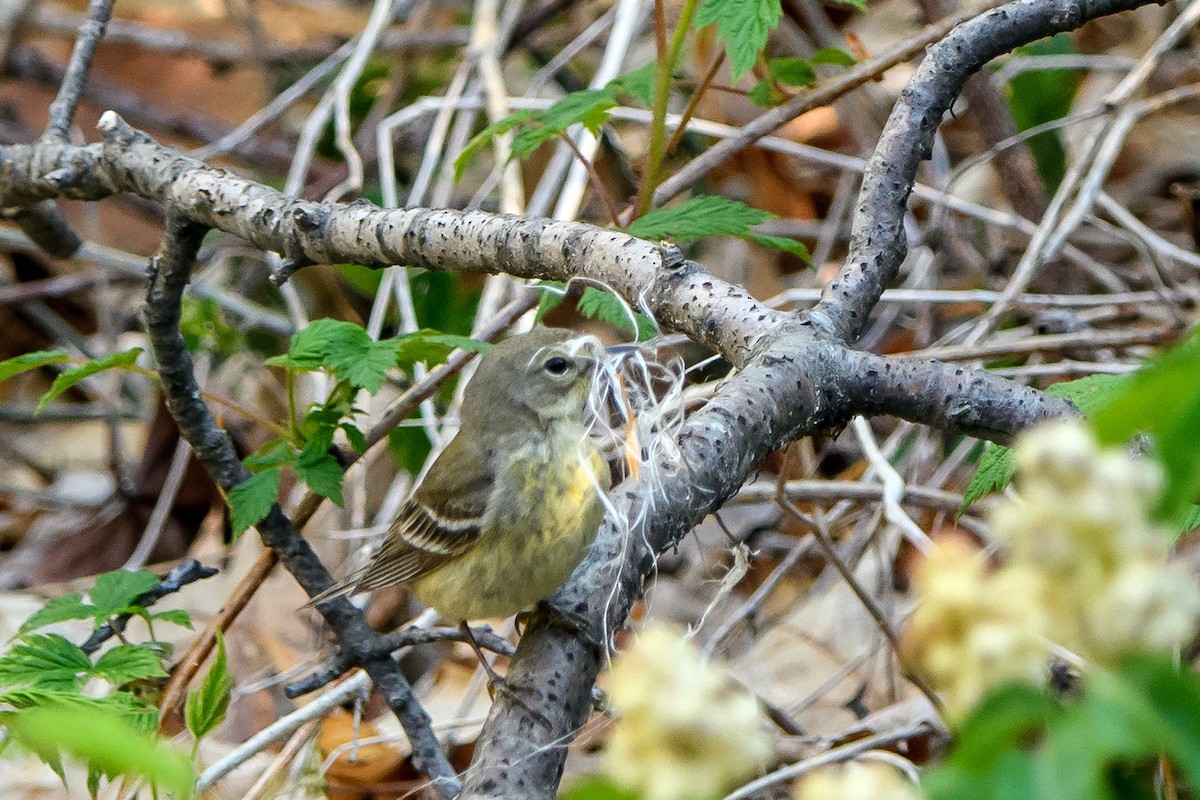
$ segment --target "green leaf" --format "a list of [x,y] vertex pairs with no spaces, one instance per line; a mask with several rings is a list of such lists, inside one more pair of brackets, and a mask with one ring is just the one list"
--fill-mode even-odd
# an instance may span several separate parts
[[398,468],[414,476],[420,473],[432,449],[429,438],[419,423],[419,416],[414,414],[408,421],[418,424],[401,425],[388,434],[388,449]]
[[653,61],[632,72],[614,79],[605,87],[615,95],[623,92],[631,95],[647,106],[652,105],[656,74],[657,64]]
[[544,111],[537,114],[514,135],[512,145],[514,158],[526,158],[545,142],[563,134],[574,125],[579,124],[597,136],[602,126],[609,118],[609,110],[617,105],[614,91],[606,88],[577,91],[566,95]]
[[1003,489],[1011,482],[1015,469],[1015,461],[1010,448],[992,443],[988,443],[976,471],[964,493],[963,503],[959,510],[959,514],[986,494]]
[[638,72],[616,79],[602,89],[590,89],[570,93],[542,111],[536,113],[525,111],[515,113],[492,124],[471,139],[455,161],[455,176],[457,181],[469,163],[494,137],[510,131],[515,131],[512,141],[512,157],[522,159],[528,157],[542,144],[565,133],[571,126],[579,124],[596,134],[609,117],[609,110],[617,105],[616,95],[620,92],[639,92],[643,90],[644,77]]
[[281,439],[277,439],[268,442],[242,460],[243,464],[249,469],[256,472],[292,463],[294,459],[294,452],[287,442]]
[[297,477],[315,492],[329,499],[341,508],[344,504],[342,485],[344,476],[344,471],[336,459],[327,452],[328,442],[322,437],[309,442],[293,465]]
[[186,756],[161,742],[155,737],[139,732],[117,713],[100,708],[83,706],[62,707],[52,706],[28,709],[9,716],[4,720],[12,736],[24,746],[40,754],[63,752],[78,757],[103,774],[140,776],[152,784],[181,797],[191,797],[194,775],[190,761]]
[[68,361],[70,357],[67,353],[56,350],[38,351],[24,354],[0,362],[0,381],[6,380],[18,374],[50,364]]
[[786,237],[761,234],[752,232],[745,234],[740,234],[739,238],[764,246],[790,253],[807,263],[811,257],[808,248],[800,241]]
[[771,73],[777,82],[790,87],[807,87],[817,82],[817,75],[812,63],[806,59],[791,57],[772,59],[768,62]]
[[386,377],[386,372],[397,364],[394,346],[390,341],[374,341],[363,327],[352,323],[325,318],[310,323],[307,327],[293,335],[286,361],[271,359],[267,362],[272,365],[284,365],[290,368],[308,369],[327,368],[338,378],[373,393],[378,391]]
[[199,688],[189,691],[185,709],[185,718],[188,729],[197,741],[217,728],[224,719],[231,698],[232,686],[232,679],[227,669],[226,654],[223,639],[218,635],[216,654],[214,661]]
[[1091,418],[1117,396],[1129,379],[1129,376],[1097,374],[1070,381],[1066,381],[1053,384],[1045,389],[1048,394],[1071,401],[1086,418]]
[[469,140],[454,162],[454,176],[456,182],[460,181],[465,170],[478,154],[482,150],[490,144],[495,137],[501,135],[530,120],[534,117],[534,112],[527,110],[521,110],[503,118],[488,126]]
[[780,0],[703,0],[695,15],[695,27],[699,29],[711,24],[716,24],[718,39],[724,41],[727,55],[730,61],[734,82],[738,80],[753,67],[760,52],[764,49],[770,31],[777,26],[782,15]]
[[152,571],[132,571],[119,570],[99,575],[88,595],[93,607],[93,616],[97,623],[101,623],[116,615],[128,612],[136,599],[157,586],[160,580]]
[[1184,515],[1180,528],[1180,533],[1188,533],[1200,526],[1200,505],[1193,504]]
[[[1072,381],[1066,381],[1053,384],[1045,390],[1048,394],[1071,401],[1085,417],[1090,419],[1119,395],[1130,376],[1100,375],[1091,375]],[[1008,447],[989,443],[965,492],[959,514],[986,494],[1003,489],[1011,482],[1016,465]]]
[[91,619],[93,615],[91,606],[82,602],[81,594],[76,593],[54,597],[49,600],[44,607],[30,616],[18,630],[18,634],[22,634],[32,630],[63,621],[81,619]]
[[853,7],[858,10],[863,11],[867,11],[867,0],[831,0],[832,2]]
[[775,81],[768,79],[762,79],[748,92],[748,98],[757,105],[764,108],[772,108],[780,105],[789,98],[779,89]]
[[92,670],[93,674],[106,680],[117,687],[135,680],[157,677],[163,677],[167,675],[154,651],[144,646],[129,644],[120,644],[102,654],[96,662]]
[[51,387],[40,399],[35,409],[35,413],[39,413],[51,402],[61,394],[83,380],[104,371],[115,368],[127,367],[133,365],[139,356],[143,352],[141,348],[134,348],[113,354],[102,358],[93,360],[77,368],[66,371],[57,376]]
[[1106,403],[1093,414],[1092,423],[1102,442],[1121,445],[1136,433],[1143,432],[1153,435],[1156,455],[1165,468],[1167,484],[1160,499],[1158,512],[1166,519],[1181,520],[1200,496],[1200,449],[1195,445],[1200,439],[1200,382],[1195,379],[1200,373],[1200,331],[1123,380]]
[[595,287],[586,287],[583,292],[578,303],[578,310],[584,316],[590,319],[602,319],[617,328],[636,335],[640,341],[649,340],[657,333],[654,323],[642,312],[633,312],[632,317],[628,306],[612,293]]
[[230,490],[228,497],[231,510],[231,525],[234,537],[238,537],[265,517],[270,511],[278,496],[281,474],[279,468],[272,468],[259,473]]
[[25,636],[0,657],[0,686],[20,686],[79,690],[93,665],[85,652],[59,634],[33,634]]
[[677,206],[670,208],[653,210],[633,222],[626,231],[631,235],[654,241],[670,238],[682,243],[689,243],[709,235],[731,235],[761,244],[782,249],[807,258],[807,251],[802,244],[790,239],[753,233],[752,226],[774,218],[773,214],[762,210],[751,208],[742,203],[712,195],[704,195],[692,198]]
[[491,348],[489,344],[469,337],[443,333],[429,329],[422,329],[394,340],[399,364],[406,366],[419,362],[430,364],[442,361],[456,348],[478,353],[484,353]]
[[574,780],[560,796],[560,800],[637,800],[642,796],[637,793],[627,790],[606,776],[584,776]]
[[213,298],[198,298],[189,296],[183,298],[181,310],[180,329],[188,352],[194,352],[203,349],[221,353],[232,353],[243,347],[244,337],[243,332],[226,321],[223,311]]
[[349,422],[342,422],[338,426],[345,434],[349,442],[356,452],[364,454],[367,449],[367,444],[365,436],[357,426]]
[[1141,734],[1149,750],[1166,752],[1172,761],[1183,768],[1193,789],[1200,785],[1200,677],[1190,670],[1177,668],[1169,658],[1161,656],[1139,656],[1130,660],[1113,676],[1115,680],[1109,685],[1098,684],[1098,690],[1135,712],[1130,715],[1135,722],[1131,726]]
[[750,208],[742,203],[713,195],[705,195],[692,198],[677,206],[652,210],[632,223],[626,231],[631,235],[654,241],[670,237],[681,243],[689,243],[709,235],[737,235],[748,233],[753,225],[772,219],[774,215],[762,210]]
[[828,65],[848,67],[855,65],[857,63],[855,58],[849,53],[837,48],[822,48],[815,53],[809,60],[812,65]]
[[149,619],[155,621],[160,621],[189,629],[193,629],[193,624],[188,612],[182,609],[168,609],[168,610],[157,612],[149,615]]
[[[1063,118],[1070,112],[1080,84],[1082,72],[1072,69],[1026,70],[1011,79],[1007,88],[1007,99],[1018,128],[1023,131],[1041,124]],[[1046,131],[1030,139],[1027,144],[1048,192],[1053,193],[1064,176],[1066,168],[1066,152],[1059,131]],[[1015,50],[1013,55],[1024,56],[1070,55],[1077,52],[1072,36],[1065,34],[1055,36]]]

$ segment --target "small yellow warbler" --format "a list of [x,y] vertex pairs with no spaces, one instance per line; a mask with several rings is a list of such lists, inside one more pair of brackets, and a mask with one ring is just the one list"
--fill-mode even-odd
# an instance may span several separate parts
[[603,512],[597,493],[610,487],[609,469],[584,425],[585,406],[601,348],[596,338],[558,329],[542,328],[503,341],[483,356],[463,399],[460,430],[436,461],[390,527],[380,549],[366,567],[313,600],[315,604],[339,595],[407,583],[416,596],[451,620],[509,616],[548,596],[562,585],[583,558],[594,537]]

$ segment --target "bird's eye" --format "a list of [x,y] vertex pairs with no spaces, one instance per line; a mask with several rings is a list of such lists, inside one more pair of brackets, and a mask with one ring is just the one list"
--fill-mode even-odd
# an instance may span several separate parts
[[543,365],[545,370],[551,374],[556,375],[561,375],[565,373],[569,366],[569,360],[560,356],[555,356],[546,360]]

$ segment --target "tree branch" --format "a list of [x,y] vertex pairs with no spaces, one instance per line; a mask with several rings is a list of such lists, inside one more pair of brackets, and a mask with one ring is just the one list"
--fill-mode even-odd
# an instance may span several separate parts
[[1017,47],[1060,32],[1072,30],[1093,19],[1148,4],[1148,0],[1016,0],[956,27],[949,35],[931,47],[893,109],[866,170],[851,233],[850,252],[839,274],[827,285],[821,301],[810,311],[810,318],[824,330],[849,343],[863,333],[870,312],[884,289],[893,281],[908,251],[903,218],[920,161],[929,158],[936,130],[968,77],[990,60]]
[[[167,405],[187,441],[214,480],[226,491],[251,477],[237,457],[228,435],[220,428],[202,398],[194,377],[192,360],[179,329],[182,294],[206,228],[190,221],[169,207],[162,246],[150,265],[150,281],[145,309],[147,331],[158,367]],[[457,778],[432,730],[430,720],[381,641],[381,635],[367,624],[360,611],[343,597],[317,607],[350,661],[363,667],[398,718],[412,745],[414,767],[433,779],[441,796],[452,797],[458,789]],[[297,532],[277,504],[257,527],[261,538],[311,597],[333,585],[333,580],[306,540]]]

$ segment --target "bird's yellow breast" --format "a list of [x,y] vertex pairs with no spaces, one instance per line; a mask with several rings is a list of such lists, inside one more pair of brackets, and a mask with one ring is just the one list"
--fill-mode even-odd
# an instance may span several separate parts
[[517,447],[493,490],[493,501],[478,544],[461,557],[412,583],[415,595],[450,619],[509,616],[552,594],[584,558],[603,515],[597,493],[609,487],[608,467],[600,454],[579,428]]

